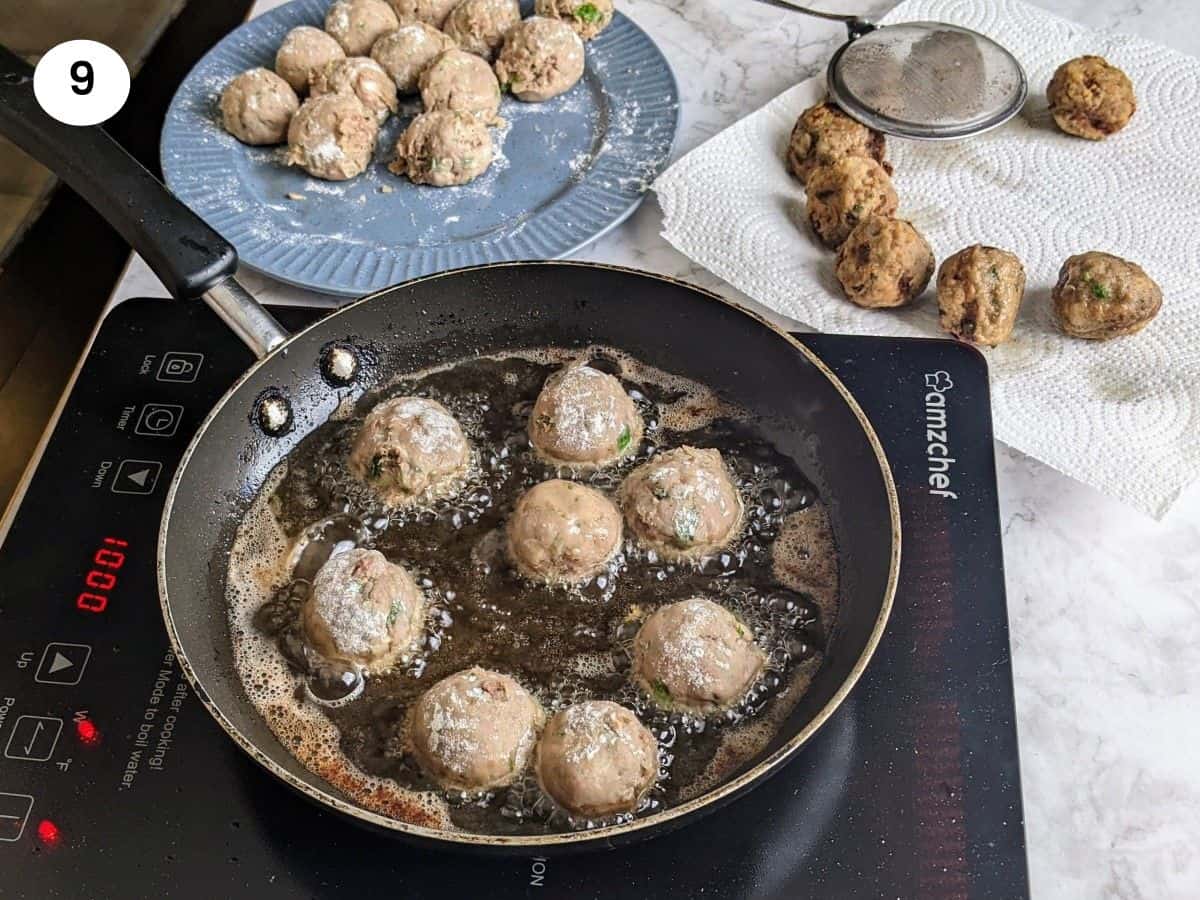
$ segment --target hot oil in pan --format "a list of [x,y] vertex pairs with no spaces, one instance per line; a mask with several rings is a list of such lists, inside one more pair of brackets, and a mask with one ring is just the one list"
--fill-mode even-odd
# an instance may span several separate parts
[[[738,542],[698,566],[670,565],[647,555],[627,533],[623,550],[605,572],[575,590],[532,585],[516,577],[504,555],[503,523],[521,493],[541,481],[565,474],[535,458],[525,434],[526,418],[547,375],[578,352],[550,350],[471,360],[405,378],[307,437],[269,482],[238,534],[230,565],[231,626],[239,672],[252,700],[282,741],[305,765],[368,808],[419,825],[495,834],[537,834],[587,826],[556,811],[530,776],[511,788],[472,798],[446,795],[422,775],[405,751],[404,714],[435,681],[475,664],[511,674],[534,692],[548,710],[589,698],[611,699],[633,708],[659,739],[663,772],[638,815],[690,799],[711,788],[764,746],[802,693],[818,664],[837,605],[836,559],[825,510],[795,464],[764,441],[750,418],[720,403],[708,390],[603,348],[592,348],[592,364],[619,376],[643,412],[647,435],[636,456],[609,470],[573,476],[611,494],[630,470],[656,452],[687,444],[719,449],[735,478],[747,511]],[[317,705],[311,697],[345,694],[340,671],[324,671],[303,644],[298,613],[312,575],[337,543],[370,546],[409,568],[423,586],[427,603],[426,638],[419,651],[389,672],[368,677],[357,698],[340,706]],[[628,681],[628,650],[641,618],[660,605],[696,595],[710,596],[739,614],[769,657],[765,673],[739,707],[706,719],[658,712]],[[373,402],[405,393],[438,399],[457,416],[477,453],[468,483],[455,497],[421,511],[385,512],[347,471],[345,461],[363,416]]]

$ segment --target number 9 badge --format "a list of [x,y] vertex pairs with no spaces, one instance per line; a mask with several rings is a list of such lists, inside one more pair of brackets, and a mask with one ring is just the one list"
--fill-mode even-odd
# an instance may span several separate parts
[[46,113],[64,124],[80,126],[96,125],[106,121],[122,108],[130,91],[130,76],[124,61],[113,49],[99,42],[88,40],[71,40],[57,45],[42,56],[35,69],[33,86],[37,101]]

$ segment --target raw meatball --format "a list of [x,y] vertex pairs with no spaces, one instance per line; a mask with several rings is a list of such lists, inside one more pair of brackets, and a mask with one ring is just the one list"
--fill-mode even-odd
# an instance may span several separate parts
[[285,37],[276,55],[275,70],[300,96],[308,91],[311,78],[316,72],[324,69],[329,63],[346,57],[340,44],[324,31],[312,26],[300,26],[291,30]]
[[531,412],[528,427],[530,440],[538,454],[553,463],[584,467],[602,467],[636,451],[643,437],[643,424],[640,413],[617,378],[581,362],[564,367],[547,378]]
[[476,54],[488,60],[492,59],[511,28],[521,20],[520,9],[517,0],[462,0],[453,10],[445,21],[444,30],[463,50]]
[[468,114],[446,110],[440,110],[418,115],[399,138],[396,145],[396,157],[388,168],[397,175],[406,175],[415,183],[442,187],[466,184],[484,172],[493,160],[493,147],[491,137],[486,127]]
[[823,102],[804,111],[796,122],[789,141],[787,160],[789,169],[803,184],[816,167],[828,165],[846,157],[861,157],[876,160],[889,175],[892,167],[885,161],[886,146],[883,134],[859,123],[847,115],[831,102]]
[[857,305],[869,308],[896,307],[908,303],[924,291],[934,271],[935,263],[931,248],[924,238],[909,222],[884,216],[871,216],[856,227],[842,245],[837,255],[835,273],[848,298]]
[[535,13],[539,16],[564,20],[586,41],[594,38],[610,25],[613,19],[614,11],[612,0],[536,0]]
[[224,128],[241,142],[253,145],[277,144],[285,139],[289,123],[299,107],[299,100],[290,85],[278,75],[264,68],[256,68],[240,74],[230,82],[221,95],[220,106]]
[[525,102],[542,102],[570,90],[581,79],[584,69],[585,53],[582,39],[572,28],[559,20],[535,16],[524,20],[509,33],[495,65],[496,74],[500,82],[507,85],[514,96]]
[[368,111],[374,115],[378,124],[382,124],[397,108],[397,94],[395,85],[388,73],[375,61],[366,57],[351,57],[328,64],[327,68],[315,75],[311,87],[313,97],[329,93],[348,92],[354,94]]
[[374,488],[388,506],[398,506],[444,494],[461,480],[470,462],[470,445],[457,420],[437,401],[411,396],[404,396],[380,402],[368,413],[349,456],[349,468],[354,475]]
[[754,642],[751,632],[732,613],[708,599],[698,597],[661,607],[645,620],[633,641],[633,676],[641,688],[662,708],[708,713],[730,706],[743,696],[762,670],[765,656]]
[[897,210],[898,198],[887,171],[871,157],[845,157],[812,170],[808,176],[806,187],[807,199],[806,212],[812,228],[825,245],[835,249],[843,243],[858,223],[873,215],[890,216]]
[[356,663],[374,670],[384,669],[412,647],[421,630],[424,616],[424,602],[420,590],[405,568],[390,562],[379,551],[356,548],[332,556],[318,571],[312,583],[311,594],[303,609],[302,624],[311,647],[327,659]]
[[423,22],[413,22],[379,38],[371,49],[371,57],[385,69],[392,78],[399,94],[411,94],[417,92],[419,74],[440,54],[455,47],[454,41],[433,26]]
[[1066,133],[1092,140],[1100,140],[1122,129],[1128,122],[1136,110],[1136,100],[1131,82],[1125,73],[1100,56],[1082,56],[1061,65],[1054,74],[1047,88],[1050,110],[1058,127]]
[[378,129],[377,120],[353,94],[337,93],[311,98],[304,103],[291,121],[288,132],[289,151],[286,158],[287,164],[300,166],[314,177],[336,181],[349,179],[363,172],[371,160]]
[[480,791],[509,785],[524,772],[544,719],[544,714],[538,702],[510,676],[474,667],[441,680],[424,694],[413,709],[410,734],[413,752],[424,771],[444,787],[464,791]]
[[995,346],[1007,340],[1012,333],[1022,301],[1025,283],[1025,272],[1019,259],[1013,253],[977,244],[966,248],[946,259],[938,272],[937,295],[942,329],[965,341],[991,346]]
[[447,109],[470,114],[486,125],[496,122],[500,103],[500,87],[490,67],[482,58],[459,49],[452,49],[441,54],[421,74],[418,82],[421,96],[427,111]]
[[1061,268],[1058,280],[1052,292],[1056,322],[1063,332],[1073,337],[1097,340],[1105,340],[1138,332],[1158,314],[1163,301],[1161,289],[1137,264],[1107,253],[1091,251],[1067,259]]
[[590,487],[564,480],[550,480],[536,485],[519,498],[507,526],[507,537],[509,554],[518,570],[529,579],[553,583],[578,584],[599,573],[618,550],[622,536],[622,520],[619,511],[605,495]]
[[733,538],[741,524],[742,502],[718,451],[684,446],[658,455],[631,473],[622,485],[620,494],[627,524],[640,540],[669,560],[696,559],[719,549]]
[[442,28],[447,16],[460,0],[388,0],[401,23],[424,22],[438,28]]
[[341,46],[348,56],[364,56],[368,54],[376,40],[383,35],[398,28],[400,24],[396,14],[386,0],[335,0],[325,16],[325,29]]
[[658,745],[655,738],[630,710],[610,701],[594,700],[574,705],[560,711],[550,719],[538,744],[535,759],[535,770],[542,789],[570,814],[592,819],[634,811],[656,780],[659,767]]

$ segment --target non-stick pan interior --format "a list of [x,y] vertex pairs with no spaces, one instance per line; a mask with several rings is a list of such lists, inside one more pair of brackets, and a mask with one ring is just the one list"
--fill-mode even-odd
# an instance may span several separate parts
[[[840,613],[825,665],[782,729],[762,755],[716,794],[728,797],[773,765],[830,712],[877,642],[890,600],[899,550],[894,494],[874,437],[826,371],[789,339],[744,312],[679,283],[608,267],[556,263],[503,265],[463,270],[406,284],[352,305],[294,338],[285,350],[256,367],[218,406],[186,456],[173,486],[162,525],[160,579],[169,626],[200,693],[216,716],[262,762],[321,799],[345,804],[331,787],[302,767],[280,744],[245,697],[234,669],[224,601],[227,556],[240,516],[266,476],[309,429],[325,420],[342,398],[321,378],[317,359],[330,340],[347,340],[371,349],[362,380],[350,390],[356,397],[402,373],[459,358],[536,345],[584,346],[597,343],[619,347],[660,368],[703,382],[759,416],[778,447],[797,461],[828,503],[840,554],[842,593]],[[256,397],[269,388],[285,390],[295,406],[296,428],[283,438],[267,438],[253,425],[250,413]],[[702,804],[693,802],[639,821],[622,832],[642,835],[657,819],[679,824]],[[428,837],[438,836],[358,810],[361,819]],[[545,838],[481,838],[481,845],[529,845]]]

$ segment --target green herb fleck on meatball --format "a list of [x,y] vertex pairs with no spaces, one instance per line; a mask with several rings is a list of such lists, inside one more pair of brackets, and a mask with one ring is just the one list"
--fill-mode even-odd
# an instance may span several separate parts
[[1096,279],[1091,277],[1085,276],[1084,281],[1090,290],[1093,298],[1100,300],[1105,300],[1110,299],[1111,295],[1110,291],[1105,285]]
[[632,440],[632,434],[629,426],[625,425],[620,432],[617,443],[617,449],[619,453],[623,453],[630,447]]
[[650,685],[653,696],[657,704],[664,707],[669,706],[672,700],[672,696],[669,690],[662,681],[656,679]]
[[574,16],[582,22],[590,25],[599,22],[602,18],[602,12],[592,3],[585,3],[576,7],[574,11]]

